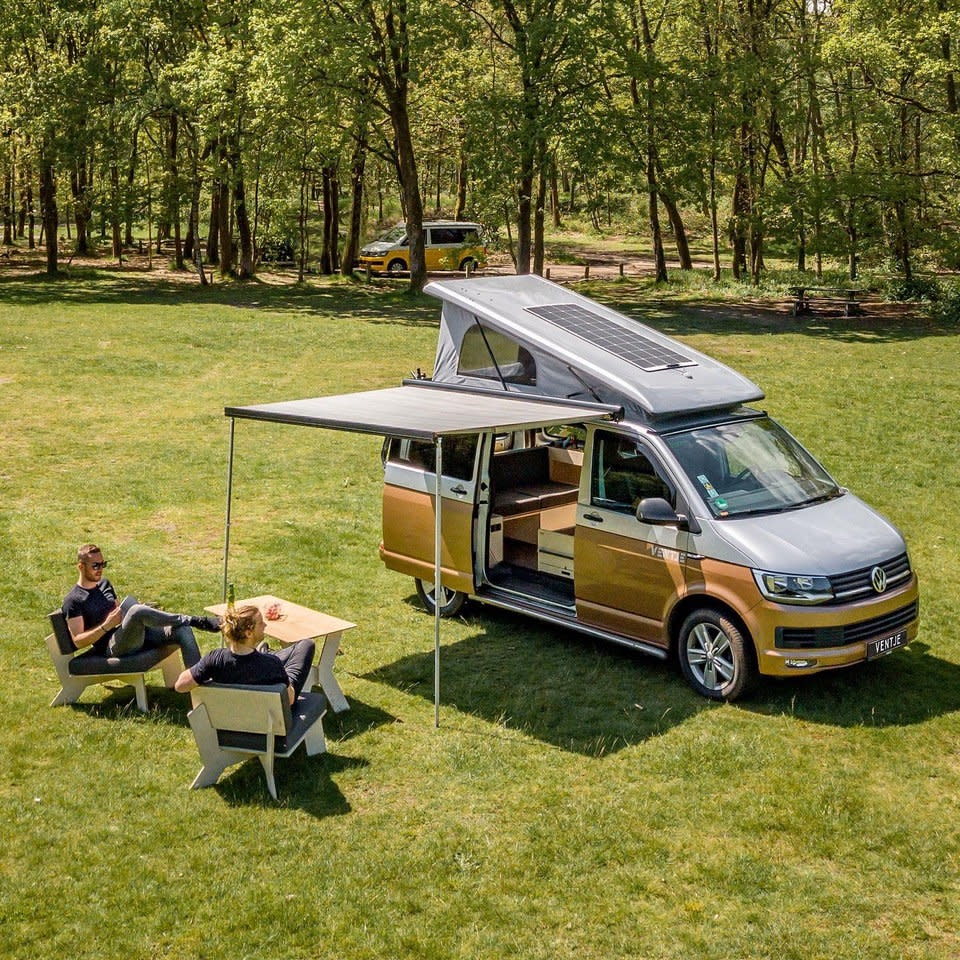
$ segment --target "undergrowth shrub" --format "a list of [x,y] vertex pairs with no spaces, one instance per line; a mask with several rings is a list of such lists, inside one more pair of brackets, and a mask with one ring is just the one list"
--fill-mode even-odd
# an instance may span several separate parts
[[935,303],[939,300],[942,294],[941,283],[935,277],[927,277],[915,276],[908,279],[904,277],[894,277],[886,283],[885,296],[888,301],[915,301]]
[[934,318],[943,323],[960,326],[960,281],[946,284],[942,284],[940,299],[934,304],[931,312]]

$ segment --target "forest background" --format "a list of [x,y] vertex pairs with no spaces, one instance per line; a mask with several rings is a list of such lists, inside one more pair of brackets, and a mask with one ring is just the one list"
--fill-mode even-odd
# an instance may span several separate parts
[[0,23],[0,165],[3,187],[3,244],[7,248],[46,246],[46,272],[56,274],[65,250],[84,256],[103,244],[118,261],[144,223],[157,250],[166,242],[177,268],[203,261],[226,275],[249,278],[272,243],[289,241],[302,274],[314,262],[321,273],[351,272],[362,239],[394,219],[406,218],[414,252],[410,284],[418,290],[425,280],[420,223],[426,214],[479,219],[521,272],[544,271],[544,231],[575,215],[599,230],[612,226],[647,235],[657,279],[666,279],[665,234],[683,267],[691,266],[687,237],[694,231],[712,253],[714,274],[729,266],[735,278],[759,282],[773,247],[802,270],[822,270],[824,256],[842,260],[851,279],[868,263],[910,282],[919,269],[955,269],[960,263],[960,114],[955,69],[960,13],[956,0],[424,0],[212,0],[11,0]]

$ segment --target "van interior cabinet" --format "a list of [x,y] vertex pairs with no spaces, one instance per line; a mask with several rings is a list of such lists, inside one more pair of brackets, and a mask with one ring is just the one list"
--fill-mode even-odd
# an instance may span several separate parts
[[537,559],[539,571],[573,580],[574,575],[574,534],[573,529],[558,531],[541,528],[538,533],[538,546]]

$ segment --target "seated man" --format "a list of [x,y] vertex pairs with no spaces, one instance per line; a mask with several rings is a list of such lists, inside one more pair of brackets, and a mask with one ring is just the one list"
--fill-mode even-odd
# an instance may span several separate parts
[[264,641],[265,622],[259,608],[247,604],[225,614],[222,627],[228,647],[215,649],[208,653],[197,663],[182,672],[175,683],[177,692],[186,692],[197,686],[210,682],[226,684],[259,685],[286,684],[291,706],[300,694],[308,678],[316,647],[312,640],[304,639],[276,653],[269,652]]
[[168,613],[136,602],[131,597],[119,605],[115,589],[103,572],[109,562],[103,559],[100,548],[92,543],[79,547],[77,561],[80,574],[78,582],[64,600],[62,610],[76,648],[91,647],[102,656],[120,657],[147,648],[155,648],[170,643],[179,644],[185,666],[191,666],[201,658],[192,628],[215,632],[220,630],[218,618]]

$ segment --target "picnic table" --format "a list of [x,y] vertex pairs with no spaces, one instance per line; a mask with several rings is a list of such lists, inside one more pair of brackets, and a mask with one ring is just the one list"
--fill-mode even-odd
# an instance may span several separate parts
[[812,285],[813,286],[796,286],[789,288],[793,299],[793,315],[813,314],[815,305],[822,305],[828,307],[842,307],[844,317],[857,316],[861,311],[861,296],[865,291],[861,288]]
[[[333,674],[333,667],[344,632],[356,626],[352,623],[271,595],[262,595],[235,602],[237,607],[249,605],[258,607],[265,620],[265,635],[287,646],[305,639],[317,640],[319,655],[312,667],[307,683],[307,689],[316,684],[321,686],[332,709],[338,714],[350,708],[338,682]],[[204,607],[206,611],[222,617],[226,612],[228,604],[220,603]],[[280,619],[273,620],[267,616],[272,607]]]

